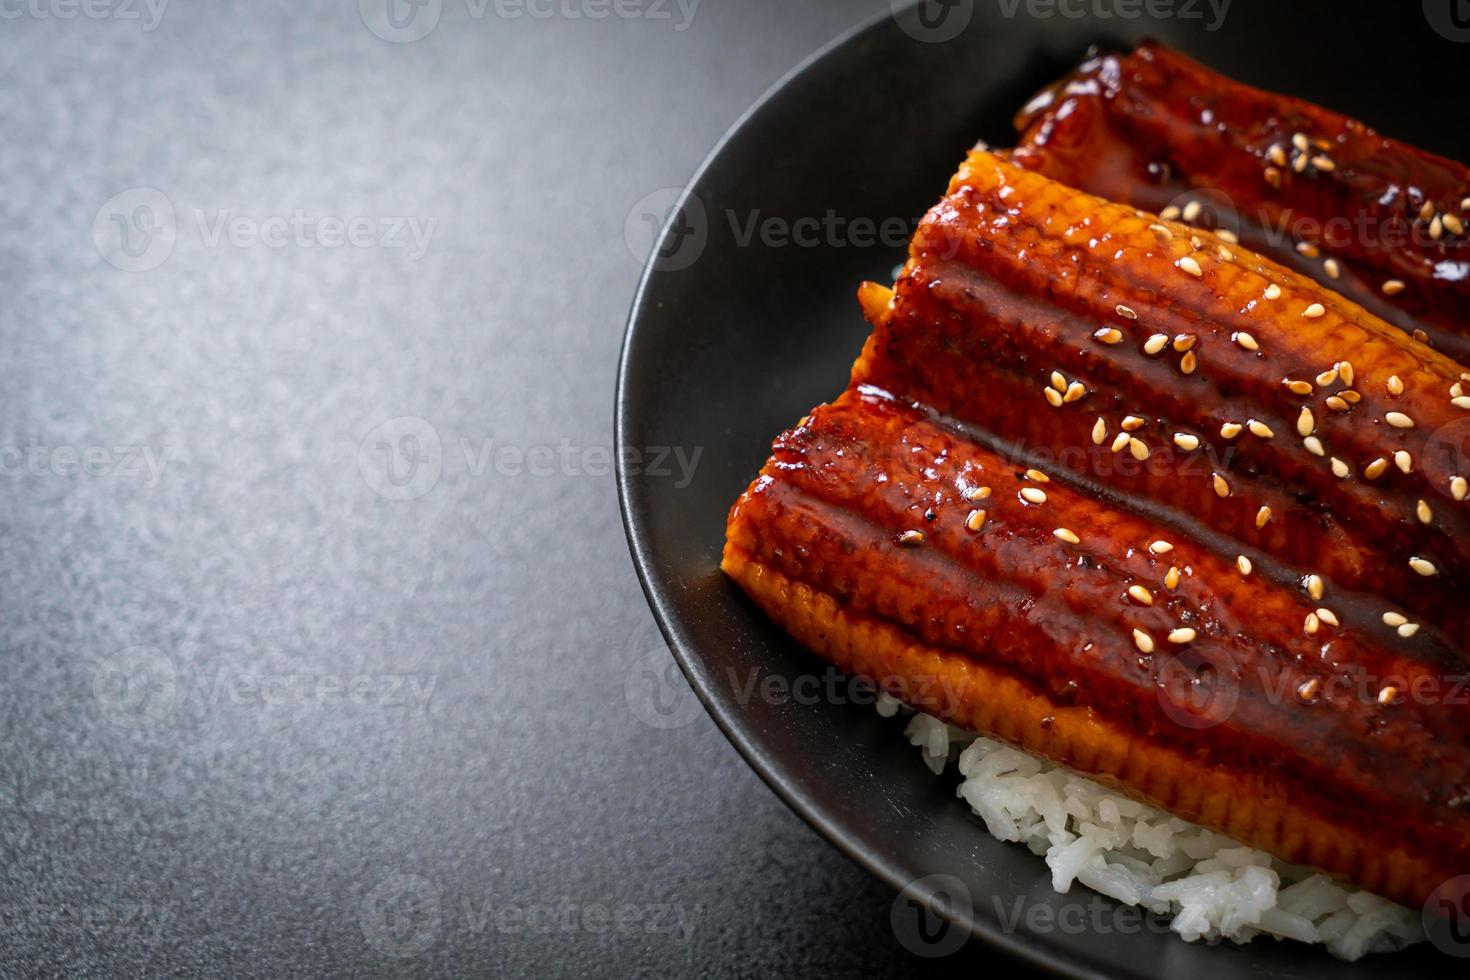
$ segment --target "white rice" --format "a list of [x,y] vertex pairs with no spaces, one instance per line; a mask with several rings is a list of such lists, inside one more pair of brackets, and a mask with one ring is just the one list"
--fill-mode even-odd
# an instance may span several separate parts
[[[917,713],[904,731],[910,742],[921,749],[925,764],[938,775],[953,761],[964,778],[957,791],[997,839],[1025,844],[1033,853],[1045,856],[1056,892],[1068,893],[1074,881],[1119,902],[1142,907],[1170,919],[1170,928],[1186,941],[1227,939],[1243,944],[1262,934],[1324,945],[1334,956],[1353,962],[1370,953],[1396,951],[1425,939],[1419,914],[1373,894],[1350,888],[1324,875],[1279,861],[1267,853],[1132,800],[1083,777],[1004,744],[949,725],[930,715]],[[886,718],[909,708],[881,692],[876,707]]]

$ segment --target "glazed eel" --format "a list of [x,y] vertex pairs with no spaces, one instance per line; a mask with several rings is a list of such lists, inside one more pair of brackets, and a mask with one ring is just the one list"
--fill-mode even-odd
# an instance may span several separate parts
[[1021,138],[1012,158],[1016,163],[1093,194],[1169,215],[1179,210],[1198,223],[1232,228],[1244,244],[1320,281],[1376,314],[1465,363],[1470,357],[1470,167],[1380,135],[1361,122],[1310,103],[1235,82],[1162,45],[1147,41],[1129,54],[1091,54],[1073,73],[1037,95],[1016,118]]
[[1388,897],[1418,904],[1446,879],[1470,871],[1470,708],[1467,704],[1466,486],[1458,456],[1434,441],[1470,419],[1451,393],[1464,368],[1310,280],[1205,232],[1089,196],[975,150],[920,226],[895,289],[865,283],[859,297],[874,327],[846,392],[779,438],[769,463],[730,512],[723,568],[771,617],[823,657],[958,725],[996,736],[1286,859],[1324,869]]

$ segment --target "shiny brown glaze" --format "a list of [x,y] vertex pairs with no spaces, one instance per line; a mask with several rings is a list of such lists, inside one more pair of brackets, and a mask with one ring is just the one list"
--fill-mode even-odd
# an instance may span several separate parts
[[1358,121],[1304,101],[1239,84],[1162,45],[1147,42],[1128,55],[1093,54],[1071,75],[1042,93],[1016,118],[1022,138],[1012,157],[1016,163],[1088,192],[1155,212],[1196,199],[1205,205],[1198,221],[1234,226],[1244,244],[1320,281],[1406,331],[1423,330],[1432,346],[1470,363],[1470,186],[1470,168],[1381,135]]
[[[1418,903],[1443,880],[1470,870],[1470,707],[1466,703],[1466,502],[1450,492],[1460,461],[1433,441],[1470,415],[1449,401],[1462,367],[1309,280],[1215,237],[1083,194],[977,150],[921,225],[895,290],[867,284],[859,296],[875,326],[846,394],[779,439],[769,464],[731,512],[724,567],[772,617],[840,667],[897,689],[959,692],[920,703],[957,724],[993,734],[1285,858],[1325,869],[1392,898]],[[1310,452],[1296,428],[1302,406],[1311,406],[1323,456]],[[1339,413],[1325,403],[1347,389],[1357,397]],[[1436,574],[1420,575],[1408,562],[1429,556]],[[1404,614],[1417,628],[1402,632],[1383,615]],[[1197,435],[1198,449],[1179,450],[1175,433]],[[1221,424],[1257,422],[1227,439]],[[1378,458],[1389,462],[1370,480],[1363,468]],[[1413,420],[1413,428],[1389,425],[1390,411]],[[1156,334],[1169,341],[1156,355],[1145,349]],[[1216,696],[1201,707],[1188,700],[1202,689]],[[1311,381],[1303,395],[1282,382]]]

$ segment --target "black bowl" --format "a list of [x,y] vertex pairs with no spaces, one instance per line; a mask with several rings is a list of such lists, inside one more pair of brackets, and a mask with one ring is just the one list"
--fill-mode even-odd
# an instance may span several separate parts
[[757,472],[775,435],[842,389],[867,331],[853,295],[862,278],[888,280],[917,218],[940,196],[954,167],[977,138],[1008,146],[1011,114],[1039,87],[1065,72],[1091,43],[1123,46],[1152,35],[1241,80],[1300,95],[1358,116],[1384,131],[1459,159],[1470,157],[1468,135],[1451,106],[1470,47],[1455,42],[1453,26],[1436,28],[1418,3],[1379,4],[1359,13],[1352,5],[1235,1],[1216,30],[1206,0],[1177,0],[1173,9],[1202,16],[1127,20],[1128,4],[1101,4],[1113,17],[1072,18],[1045,4],[959,1],[921,21],[913,9],[874,22],[831,45],[794,71],[743,117],[711,155],[671,216],[633,304],[616,399],[618,452],[669,446],[704,452],[689,484],[624,467],[618,483],[633,556],[655,616],[694,689],[736,748],[788,804],[855,861],[959,925],[948,933],[923,933],[906,902],[895,903],[895,929],[917,953],[941,954],[972,934],[1032,963],[1074,976],[1230,978],[1260,976],[1357,978],[1389,968],[1422,977],[1449,977],[1459,962],[1427,948],[1348,966],[1319,949],[1261,939],[1243,947],[1189,945],[1078,887],[1069,896],[1054,895],[1045,863],[1021,847],[992,840],[946,780],[933,778],[895,728],[758,612],[718,571],[727,509]]

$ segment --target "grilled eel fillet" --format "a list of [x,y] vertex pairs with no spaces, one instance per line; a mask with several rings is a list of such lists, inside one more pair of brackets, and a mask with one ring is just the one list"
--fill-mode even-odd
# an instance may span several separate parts
[[770,462],[730,512],[723,568],[778,623],[833,663],[963,727],[998,736],[1181,816],[1400,901],[1422,902],[1443,880],[1470,871],[1470,714],[1465,694],[1464,488],[1444,456],[1427,451],[1431,432],[1470,416],[1449,401],[1460,366],[1309,280],[1208,235],[1094,198],[976,150],[920,225],[895,290],[865,283],[859,296],[874,327],[846,392],[777,439]]
[[1434,347],[1470,364],[1470,168],[1381,135],[1360,122],[1301,100],[1256,89],[1223,77],[1164,45],[1145,43],[1129,54],[1091,54],[1074,73],[1037,96],[1016,118],[1022,137],[1013,161],[1093,194],[1158,212],[1193,197],[1204,204],[1201,221],[1219,220],[1214,207],[1233,201],[1242,243],[1320,281],[1405,331],[1421,330]]

